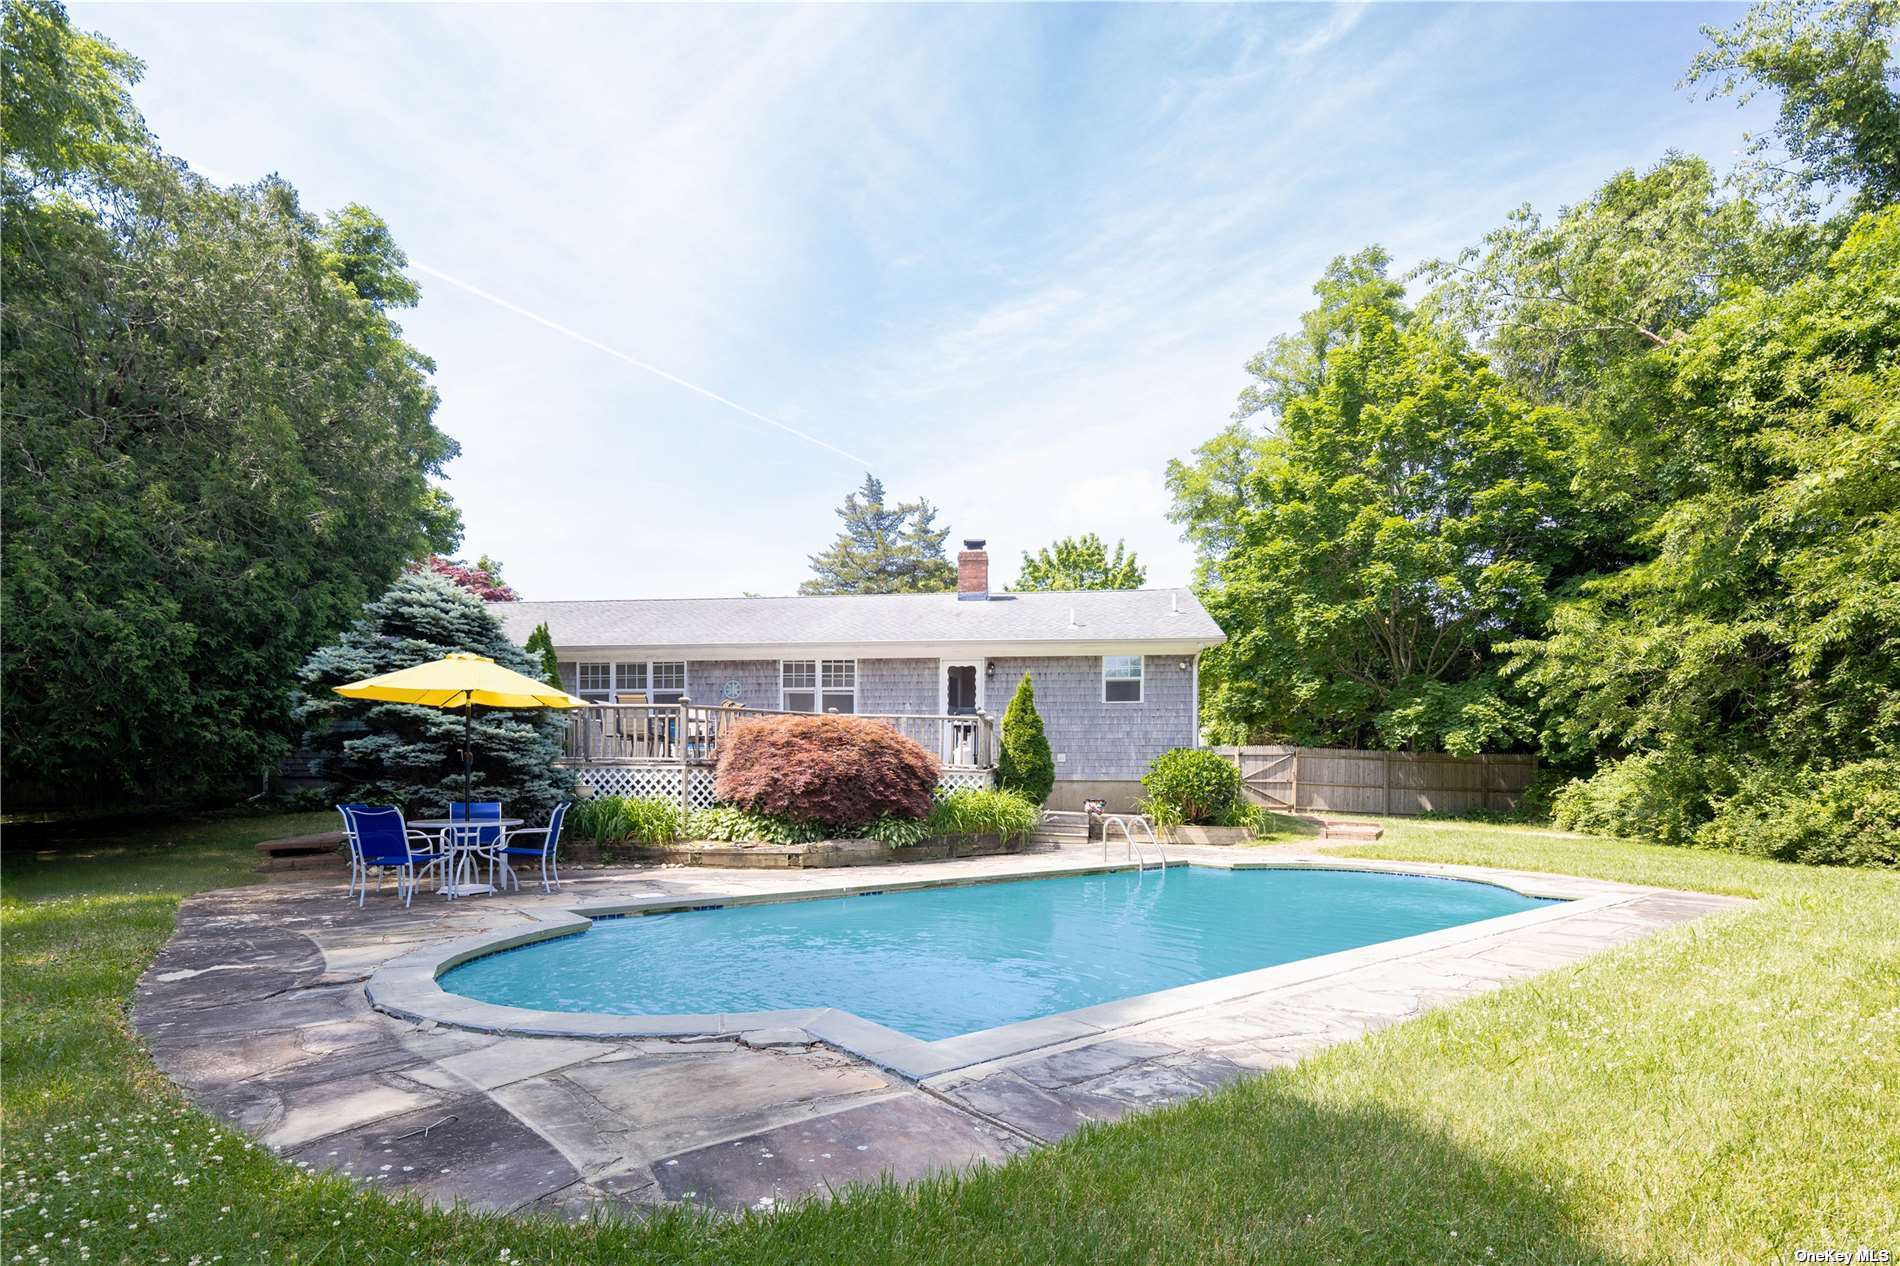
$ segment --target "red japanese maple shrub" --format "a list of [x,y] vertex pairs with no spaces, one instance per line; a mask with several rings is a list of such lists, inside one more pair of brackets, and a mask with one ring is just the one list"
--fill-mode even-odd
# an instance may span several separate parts
[[811,715],[762,718],[739,723],[721,737],[714,792],[719,800],[756,812],[816,822],[835,828],[861,826],[884,815],[921,819],[929,814],[941,766],[934,755],[884,722],[846,715]]

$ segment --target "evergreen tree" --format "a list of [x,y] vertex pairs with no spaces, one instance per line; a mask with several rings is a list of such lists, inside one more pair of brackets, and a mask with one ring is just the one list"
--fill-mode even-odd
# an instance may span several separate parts
[[[464,715],[458,710],[344,699],[330,688],[462,651],[488,656],[507,668],[532,675],[538,664],[510,641],[480,600],[446,579],[427,573],[404,575],[379,598],[365,606],[361,618],[335,642],[312,653],[299,673],[306,693],[298,712],[307,729],[306,745],[318,754],[320,770],[343,799],[399,805],[414,816],[439,816],[463,796],[462,757]],[[500,800],[511,815],[538,820],[558,801],[575,795],[573,774],[556,766],[567,717],[559,710],[476,709],[473,722],[474,799]]]
[[1055,776],[1053,757],[1035,701],[1031,676],[1026,672],[1004,714],[997,766],[997,779],[999,788],[1021,794],[1038,805],[1046,801],[1053,787]]
[[1082,537],[1066,537],[1032,555],[1025,551],[1020,572],[1011,590],[1017,592],[1139,589],[1145,580],[1145,571],[1133,552],[1126,551],[1124,542],[1119,540],[1111,556],[1099,535],[1090,532]]
[[943,553],[949,529],[935,527],[936,509],[927,500],[887,505],[883,484],[868,472],[861,488],[848,495],[836,513],[845,526],[830,548],[810,559],[815,575],[800,586],[801,594],[873,594],[946,592],[955,588],[955,569]]
[[538,658],[542,677],[547,683],[563,690],[567,689],[561,678],[558,656],[553,643],[549,626],[544,622],[537,625],[524,644],[524,648],[530,656]]

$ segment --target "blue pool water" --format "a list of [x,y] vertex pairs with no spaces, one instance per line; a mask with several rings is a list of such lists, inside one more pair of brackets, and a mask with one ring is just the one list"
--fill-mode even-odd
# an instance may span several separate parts
[[1550,903],[1477,882],[1327,870],[1228,870],[1178,866],[1167,870],[1069,876],[601,920],[585,933],[475,959],[442,975],[443,989],[487,1002],[545,1010],[640,1014],[713,1013],[834,1006],[924,1040],[934,1040],[1122,998],[1540,907]]

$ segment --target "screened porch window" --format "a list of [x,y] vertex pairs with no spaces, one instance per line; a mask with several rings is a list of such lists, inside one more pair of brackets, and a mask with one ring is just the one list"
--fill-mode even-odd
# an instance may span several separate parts
[[1103,662],[1104,702],[1140,702],[1142,698],[1143,676],[1143,656],[1105,656]]
[[783,710],[796,712],[835,711],[845,714],[855,713],[857,697],[856,660],[789,660],[781,662],[781,706]]

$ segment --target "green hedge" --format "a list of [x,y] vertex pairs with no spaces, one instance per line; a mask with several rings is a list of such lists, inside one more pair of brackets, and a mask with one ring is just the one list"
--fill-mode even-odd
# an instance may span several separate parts
[[1900,868],[1900,759],[1870,759],[1827,770],[1793,770],[1756,762],[1732,765],[1718,758],[1657,751],[1607,764],[1589,779],[1570,782],[1554,797],[1552,819],[1557,826],[1586,833],[1699,847],[1806,864]]
[[1241,782],[1238,769],[1231,761],[1211,750],[1181,748],[1162,753],[1152,763],[1141,780],[1147,795],[1143,808],[1163,826],[1199,823],[1244,825],[1239,815]]
[[899,848],[939,836],[996,835],[1009,839],[1028,835],[1040,821],[1039,808],[1020,795],[1011,792],[963,789],[940,795],[924,820],[887,815],[857,827],[832,829],[818,823],[759,813],[728,805],[682,814],[676,802],[664,799],[606,796],[576,802],[569,815],[569,831],[601,844],[663,845],[683,839],[799,844],[861,835]]

